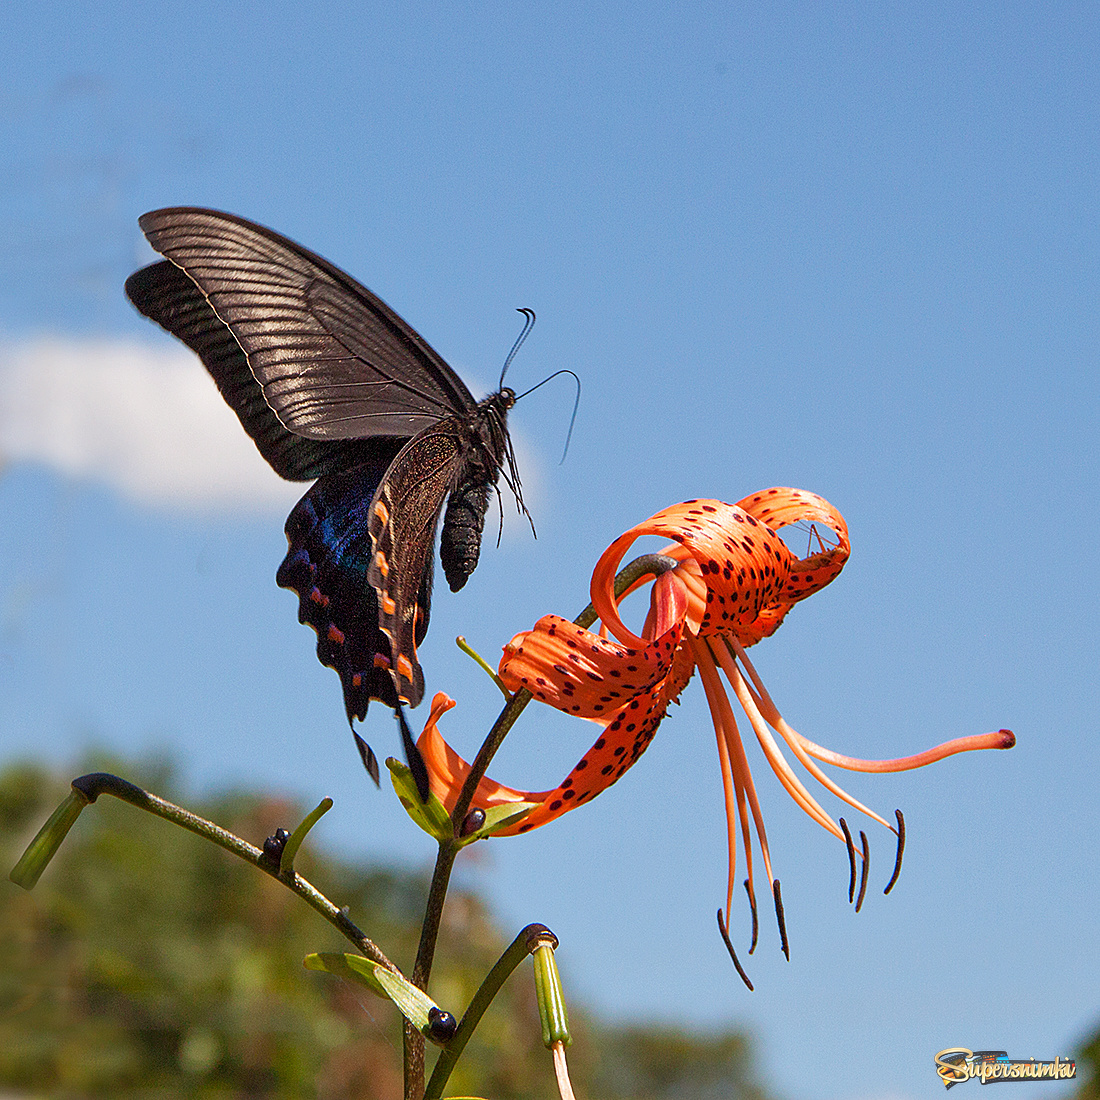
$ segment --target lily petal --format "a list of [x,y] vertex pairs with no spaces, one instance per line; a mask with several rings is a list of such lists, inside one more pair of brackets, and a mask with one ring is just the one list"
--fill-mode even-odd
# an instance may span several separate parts
[[613,579],[629,546],[643,535],[657,535],[670,538],[685,548],[697,564],[707,587],[706,608],[698,632],[703,635],[732,631],[746,644],[759,639],[753,627],[762,609],[778,602],[788,580],[795,558],[777,534],[740,507],[715,500],[696,500],[666,508],[616,539],[600,558],[594,570],[591,585],[591,599],[598,615],[609,631],[625,645],[636,646],[643,642],[622,623],[613,591]]
[[649,691],[666,677],[672,664],[672,656],[682,637],[684,624],[679,621],[653,642],[642,641],[635,647],[600,637],[558,616],[546,615],[531,630],[515,636],[505,649],[499,672],[502,681],[511,692],[525,687],[537,699],[565,712],[581,717],[606,720],[630,698]]
[[[441,692],[434,695],[430,716],[417,744],[428,770],[430,791],[442,801],[448,812],[452,813],[465,780],[470,771],[470,766],[445,740],[439,732],[437,724],[440,717],[456,705],[456,701]],[[495,782],[486,776],[479,782],[473,802],[474,807],[484,808],[518,802],[542,802],[551,792],[528,792],[516,790]]]

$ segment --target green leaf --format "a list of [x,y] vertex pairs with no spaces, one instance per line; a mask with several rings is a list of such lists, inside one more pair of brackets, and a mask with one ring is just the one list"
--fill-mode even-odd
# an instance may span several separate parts
[[428,994],[416,987],[402,976],[380,967],[376,967],[376,978],[385,989],[388,995],[407,1019],[422,1032],[428,1028],[430,1021],[430,1009],[438,1007]]
[[386,764],[391,773],[391,780],[398,797],[408,814],[419,827],[438,841],[443,842],[453,840],[454,832],[449,815],[443,804],[436,795],[429,793],[427,802],[421,802],[410,768],[391,757],[386,760]]
[[55,854],[84,807],[89,804],[88,798],[74,789],[62,804],[57,808],[32,841],[9,875],[10,881],[27,890],[32,889]]
[[293,868],[293,861],[305,837],[325,813],[333,807],[333,800],[326,796],[319,804],[299,825],[287,840],[282,853],[280,864],[281,869],[285,872],[290,872]]
[[517,801],[490,807],[484,810],[485,822],[479,829],[461,838],[459,842],[463,846],[474,841],[488,837],[512,825],[526,817],[539,803]]
[[428,1030],[431,1020],[431,1010],[440,1008],[429,995],[415,986],[402,975],[393,971],[381,964],[352,953],[314,953],[304,959],[305,968],[326,972],[359,983],[380,996],[391,1000],[406,1018],[421,1032]]
[[[326,953],[312,953],[303,960],[305,968],[312,970],[326,972],[364,986],[380,997],[389,1000],[389,995],[385,988],[376,978],[373,964],[363,957],[347,953]],[[366,964],[365,966],[353,965],[352,960]]]

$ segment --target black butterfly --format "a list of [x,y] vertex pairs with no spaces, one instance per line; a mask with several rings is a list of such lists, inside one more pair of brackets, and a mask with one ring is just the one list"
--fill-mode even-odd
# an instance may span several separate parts
[[[125,289],[136,308],[195,350],[265,459],[284,479],[316,481],[287,519],[288,554],[277,572],[277,582],[300,595],[299,619],[316,629],[318,658],[340,675],[349,722],[364,718],[370,698],[400,710],[401,702],[417,706],[424,694],[424,677],[416,656],[429,622],[434,537],[444,500],[449,497],[439,551],[450,589],[459,590],[476,567],[488,498],[502,472],[523,507],[506,418],[516,395],[507,387],[478,403],[455,373],[413,329],[371,292],[324,259],[268,229],[227,213],[183,206],[145,213],[138,222],[153,248],[169,258],[133,273]],[[377,765],[367,748],[363,759],[377,779]]]

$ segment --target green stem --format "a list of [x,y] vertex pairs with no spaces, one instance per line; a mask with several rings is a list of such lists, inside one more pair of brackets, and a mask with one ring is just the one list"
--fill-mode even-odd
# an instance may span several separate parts
[[548,939],[556,943],[556,939],[545,925],[531,924],[522,930],[490,971],[473,997],[453,1037],[440,1054],[424,1094],[424,1100],[438,1100],[461,1053],[485,1012],[506,980],[524,958]]
[[[426,991],[429,979],[451,872],[460,847],[452,840],[440,842],[430,886],[417,954],[411,978],[412,984]],[[425,1038],[407,1019],[404,1026],[405,1083],[405,1100],[418,1100],[422,1096],[425,1062]]]
[[[412,980],[421,989],[427,989],[450,875],[459,849],[451,841],[443,841],[440,845],[432,878]],[[504,707],[479,750],[461,790],[451,819],[457,837],[471,804],[478,785],[507,734],[532,698],[529,692],[522,689],[514,694]],[[405,1079],[405,1100],[420,1100],[423,1091],[425,1038],[406,1021],[404,1033]],[[642,555],[624,567],[615,578],[614,587],[615,595],[620,595],[644,575],[664,573],[676,567],[676,560],[661,555]],[[590,603],[574,621],[576,625],[587,628],[595,622],[597,615]]]
[[150,793],[116,776],[106,773],[93,773],[75,779],[71,786],[90,803],[94,803],[100,794],[108,794],[189,830],[250,863],[279,881],[318,912],[370,959],[398,973],[398,969],[373,942],[348,918],[347,914],[292,869],[275,870],[263,857],[262,851],[221,827]]

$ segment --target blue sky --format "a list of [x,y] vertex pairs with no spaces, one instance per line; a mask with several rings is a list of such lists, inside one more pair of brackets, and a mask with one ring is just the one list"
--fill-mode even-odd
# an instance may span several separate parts
[[[523,400],[511,417],[538,539],[511,522],[460,596],[438,591],[423,659],[429,686],[460,698],[445,732],[470,753],[497,708],[493,690],[451,644],[460,632],[487,656],[546,612],[579,612],[595,559],[616,535],[669,503],[705,495],[733,501],[770,484],[814,489],[845,513],[854,550],[841,579],[800,607],[752,656],[785,716],[811,739],[852,755],[892,757],[1007,725],[1019,736],[1012,752],[963,755],[910,775],[840,778],[886,817],[901,805],[910,829],[901,883],[883,899],[893,844],[872,831],[874,891],[858,917],[846,903],[847,855],[789,801],[750,744],[792,940],[790,964],[765,921],[748,994],[731,970],[713,925],[726,871],[717,755],[700,685],[693,682],[636,768],[594,804],[526,838],[478,846],[461,873],[488,894],[506,928],[540,919],[559,933],[568,987],[613,1015],[750,1028],[766,1075],[790,1100],[914,1100],[939,1093],[932,1057],[944,1047],[1004,1048],[1014,1057],[1065,1055],[1098,1022],[1097,807],[1097,515],[1098,75],[1100,20],[1094,5],[919,4],[287,5],[61,3],[0,13],[6,55],[0,104],[0,759],[34,754],[68,766],[90,745],[172,753],[195,791],[244,782],[338,803],[318,830],[326,844],[355,855],[425,864],[432,854],[391,797],[366,785],[346,732],[337,677],[318,665],[292,595],[275,587],[285,514],[296,497],[253,453],[197,362],[129,309],[122,281],[151,255],[135,224],[143,210],[176,204],[216,206],[272,226],[348,269],[404,315],[480,393],[493,386],[525,305],[540,317],[509,378],[520,389],[565,366],[584,380],[573,444],[558,465],[574,394],[558,382]],[[530,708],[492,773],[519,786],[555,783],[593,739],[590,728]],[[365,731],[384,755],[398,743],[381,707]],[[735,943],[748,940],[748,914],[734,911]]]

